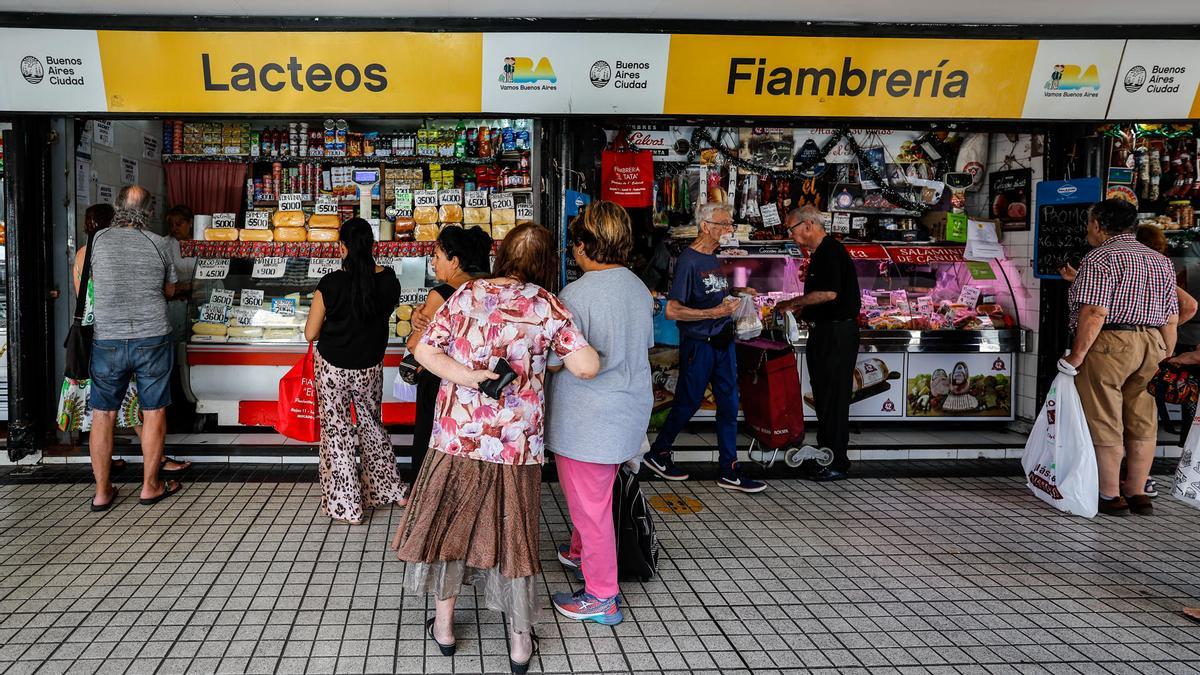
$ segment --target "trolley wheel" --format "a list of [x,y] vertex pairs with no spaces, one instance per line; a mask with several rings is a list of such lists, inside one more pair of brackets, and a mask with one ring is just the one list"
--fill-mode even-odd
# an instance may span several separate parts
[[788,448],[785,454],[785,464],[792,468],[798,468],[806,458],[806,453],[804,448],[797,447],[793,446],[793,447]]
[[822,467],[828,467],[833,463],[834,457],[833,451],[829,448],[820,448],[818,452],[819,453],[815,461]]

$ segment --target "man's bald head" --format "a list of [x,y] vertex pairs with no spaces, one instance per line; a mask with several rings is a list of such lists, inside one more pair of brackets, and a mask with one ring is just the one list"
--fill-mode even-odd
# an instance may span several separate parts
[[150,206],[151,196],[148,190],[138,185],[129,185],[122,188],[118,194],[113,206],[118,210],[136,211],[144,214],[150,212]]

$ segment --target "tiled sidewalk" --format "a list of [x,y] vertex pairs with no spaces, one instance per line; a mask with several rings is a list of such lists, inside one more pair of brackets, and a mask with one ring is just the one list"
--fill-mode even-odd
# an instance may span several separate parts
[[[647,483],[648,493],[690,496],[704,504],[699,514],[658,514],[658,533],[663,549],[659,580],[623,585],[628,621],[614,628],[565,622],[547,608],[541,626],[542,654],[533,667],[546,672],[845,672],[1066,672],[1200,673],[1200,628],[1177,613],[1181,605],[1200,602],[1200,513],[1164,495],[1156,501],[1157,516],[1087,521],[1057,514],[1028,495],[1017,477],[863,478],[827,486],[777,479],[763,495],[747,496],[720,491],[710,482]],[[92,514],[84,507],[91,490],[84,483],[0,484],[0,672],[212,673],[507,672],[506,646],[497,614],[475,610],[469,594],[459,603],[459,656],[444,659],[423,637],[428,601],[402,593],[403,567],[386,548],[400,510],[379,510],[365,527],[334,526],[317,513],[318,486],[294,475],[253,483],[192,481],[179,496],[152,508],[137,506],[135,485],[124,484],[119,504],[107,514]],[[546,594],[572,586],[552,551],[566,536],[565,504],[556,484],[547,484],[544,496],[542,553]]]

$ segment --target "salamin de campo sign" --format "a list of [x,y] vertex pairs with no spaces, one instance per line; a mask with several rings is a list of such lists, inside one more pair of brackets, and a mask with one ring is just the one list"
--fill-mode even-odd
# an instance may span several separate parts
[[946,70],[951,62],[944,58],[933,68],[916,70],[876,68],[867,70],[853,66],[853,57],[844,57],[840,73],[832,68],[797,67],[771,64],[766,58],[732,57],[729,61],[727,93],[733,96],[739,89],[753,86],[754,95],[838,96],[849,97],[886,95],[894,98],[927,96],[932,97],[961,98],[967,95],[969,74],[963,69]]

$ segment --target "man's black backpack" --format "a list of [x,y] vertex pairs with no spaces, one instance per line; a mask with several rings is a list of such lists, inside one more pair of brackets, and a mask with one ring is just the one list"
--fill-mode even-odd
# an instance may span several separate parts
[[618,471],[614,486],[613,506],[615,531],[617,543],[617,563],[619,580],[649,581],[657,571],[659,549],[652,519],[647,501],[641,489],[637,475],[622,464]]

